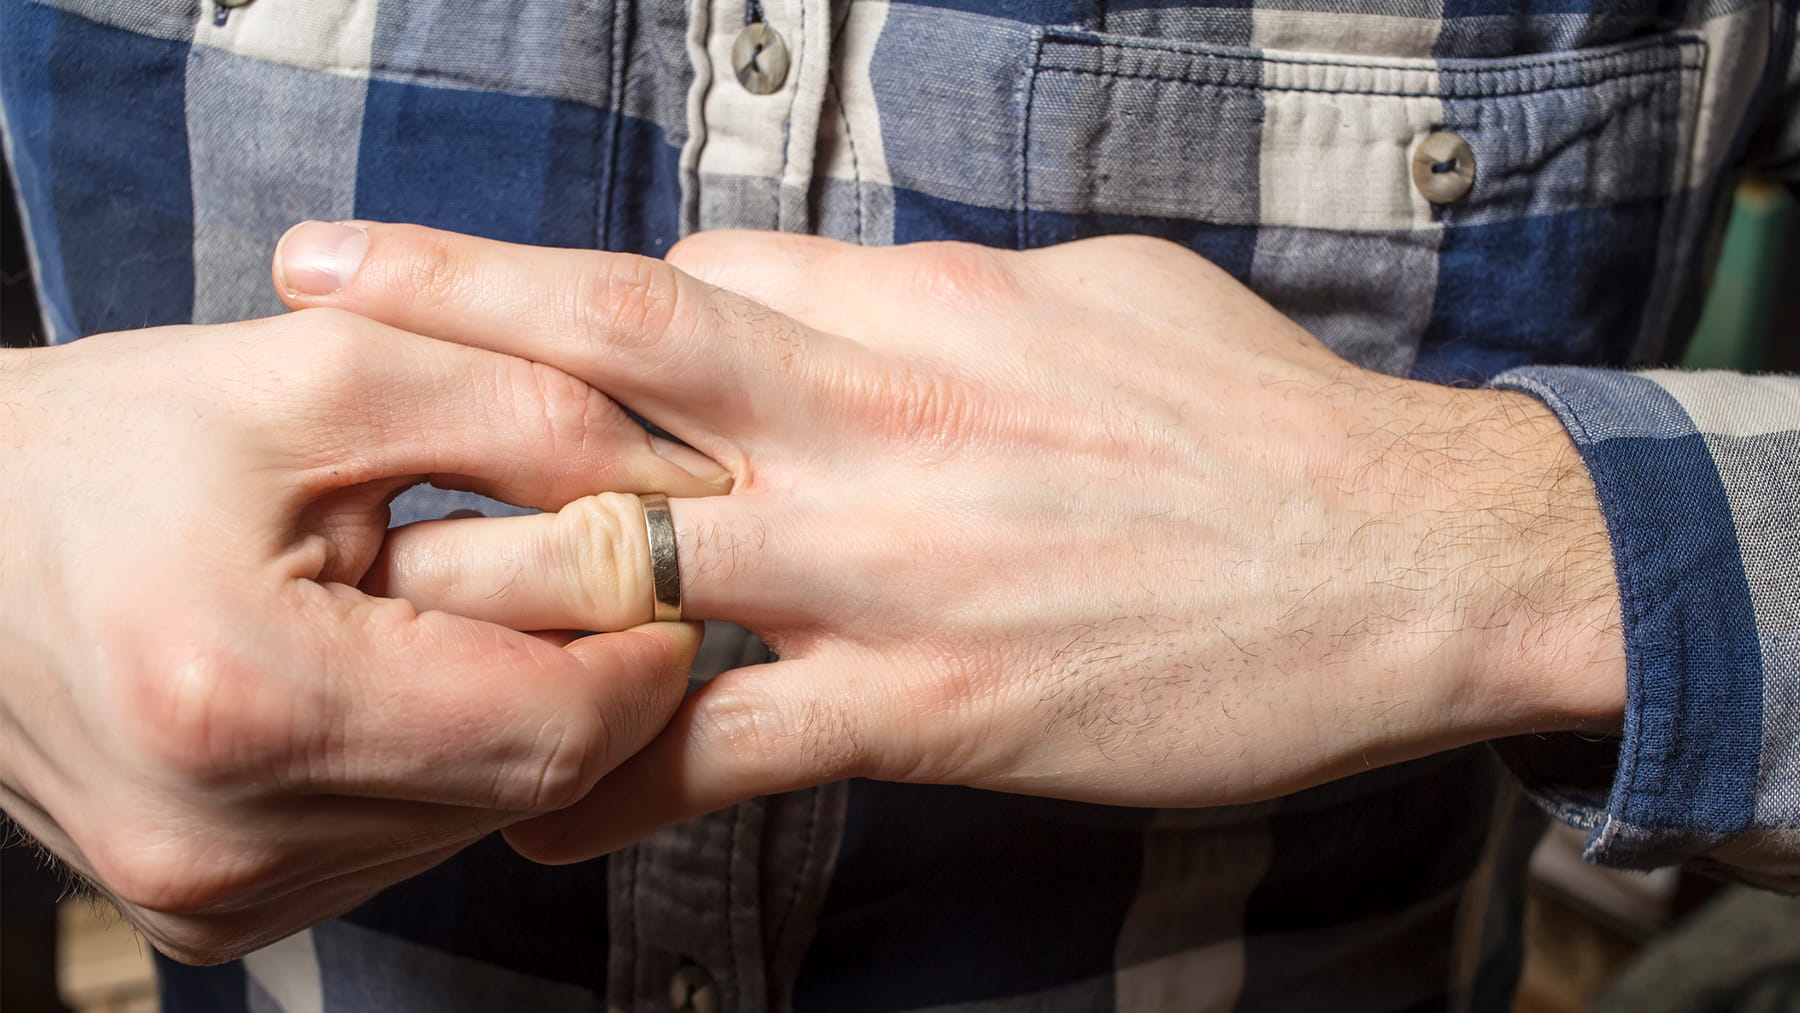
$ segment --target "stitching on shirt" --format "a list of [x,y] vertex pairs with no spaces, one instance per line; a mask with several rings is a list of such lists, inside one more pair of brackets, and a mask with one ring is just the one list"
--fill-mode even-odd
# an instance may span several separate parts
[[[775,180],[775,205],[777,229],[784,232],[795,226],[794,231],[810,231],[811,221],[795,223],[782,221],[788,204],[785,197],[787,169],[792,165],[793,137],[793,109],[801,95],[800,82],[805,74],[803,64],[810,48],[807,44],[806,22],[809,3],[799,2],[797,45],[791,48],[794,52],[792,71],[794,102],[790,102],[790,111],[784,121],[783,163],[781,176]],[[815,135],[812,151],[813,165],[816,171],[818,153]],[[810,219],[810,210],[803,199],[800,203],[800,212]],[[753,4],[760,10],[760,0],[748,0]]]
[[1475,66],[1464,70],[1455,64],[1484,64],[1490,61],[1464,58],[1450,58],[1442,61],[1426,59],[1414,62],[1379,62],[1320,60],[1198,48],[1185,49],[1127,37],[1104,37],[1055,31],[1050,44],[1095,50],[1117,49],[1142,51],[1178,56],[1256,64],[1268,63],[1293,66],[1322,66],[1396,70],[1459,71],[1467,73],[1500,73],[1516,68],[1573,66],[1631,58],[1647,58],[1659,50],[1691,51],[1703,48],[1703,38],[1691,32],[1683,31],[1637,43],[1595,51],[1533,54],[1525,57],[1499,57],[1492,62],[1505,66]]
[[[615,191],[617,184],[622,117],[622,113],[606,116],[606,173],[601,185],[601,205],[599,209],[604,225],[597,230],[603,249],[615,249],[619,225],[613,212]],[[612,67],[609,77],[612,105],[622,111],[625,107],[625,67],[629,46],[621,42],[620,20],[636,9],[628,5],[615,5],[609,24],[608,42]]]
[[1029,159],[1031,129],[1036,80],[1043,69],[1040,65],[1043,50],[1044,32],[1040,29],[1033,33],[1027,56],[1024,78],[1015,93],[1015,101],[1020,107],[1020,120],[1019,137],[1015,159],[1017,215],[1018,219],[1015,246],[1021,250],[1027,249],[1030,236]]
[[[836,105],[843,128],[846,148],[850,158],[853,177],[852,184],[857,244],[863,246],[865,238],[865,213],[861,170],[851,125],[839,80],[839,70],[837,60],[833,58],[828,64],[827,88]],[[838,54],[842,37],[847,27],[851,14],[847,12],[833,34],[830,49],[831,54]]]
[[[1453,101],[1462,98],[1492,98],[1547,94],[1565,91],[1584,91],[1597,84],[1620,82],[1643,77],[1666,78],[1676,69],[1698,69],[1669,67],[1655,70],[1643,70],[1595,81],[1539,88],[1523,88],[1511,91],[1499,90],[1489,91],[1483,90],[1446,94],[1440,91],[1387,91],[1335,88],[1294,87],[1199,80],[1169,75],[1103,71],[1081,68],[1038,68],[1038,74],[1055,73],[1116,79],[1143,80],[1185,85],[1197,88],[1215,88],[1268,93],[1303,93],[1357,95],[1379,97],[1444,99]],[[1330,64],[1318,66],[1344,66]]]

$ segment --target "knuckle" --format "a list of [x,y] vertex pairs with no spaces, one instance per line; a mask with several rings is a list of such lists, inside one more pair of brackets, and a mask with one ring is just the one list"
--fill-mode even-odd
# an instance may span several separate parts
[[903,294],[924,301],[977,306],[991,304],[994,300],[1020,296],[1020,289],[1012,264],[1014,254],[970,243],[956,242],[930,242],[892,248],[901,259]]
[[[599,480],[611,477],[604,469],[618,463],[621,423],[630,421],[607,397],[572,375],[550,365],[494,355],[489,359],[500,374],[496,382],[505,402],[513,406],[513,422],[520,435],[544,451],[537,459],[553,459],[561,465],[557,470],[526,466],[524,460],[508,474],[508,480],[546,500],[568,468],[590,476],[600,467]],[[630,424],[634,435],[643,431],[634,424]]]
[[1166,284],[1174,291],[1190,291],[1196,283],[1232,282],[1230,274],[1189,248],[1169,239],[1141,234],[1120,234],[1086,238],[1056,247],[1046,247],[1023,254],[1029,258],[1046,258],[1047,262],[1061,264],[1060,276],[1070,271],[1118,288],[1129,286],[1135,291],[1157,282]]
[[[665,727],[686,689],[685,666],[658,664],[654,678],[624,678],[597,697],[577,691],[556,713],[556,721],[541,734],[533,761],[520,766],[518,778],[500,788],[497,809],[539,813],[562,810],[583,800],[603,777]],[[655,636],[647,632],[627,636]]]
[[395,226],[383,231],[387,239],[405,251],[402,258],[370,256],[358,276],[359,280],[374,273],[367,269],[376,264],[388,266],[384,280],[392,291],[405,294],[409,300],[424,304],[453,305],[469,282],[470,268],[458,254],[450,234],[415,226]]
[[604,335],[608,343],[632,347],[651,347],[658,343],[677,320],[680,284],[675,270],[662,261],[634,255],[598,253],[582,257],[574,276],[573,289],[568,300],[571,308],[573,335]]
[[520,379],[534,408],[541,412],[547,428],[546,435],[559,441],[561,445],[577,445],[589,437],[610,414],[611,401],[583,381],[564,371],[542,363],[503,358],[499,362],[525,370]]
[[291,727],[279,714],[285,708],[265,706],[258,671],[227,649],[210,645],[181,644],[150,655],[125,673],[126,691],[119,695],[115,723],[146,769],[194,788],[219,788],[245,783],[269,771],[286,746]]
[[297,350],[306,360],[325,359],[329,365],[341,362],[358,363],[366,361],[368,319],[347,310],[334,307],[309,307],[296,310],[280,319],[283,326],[296,332],[295,339],[301,347]]
[[708,266],[724,259],[731,249],[736,237],[732,232],[720,230],[693,232],[679,240],[667,250],[663,258],[665,262],[683,272],[702,277]]
[[773,717],[758,695],[740,689],[730,692],[711,692],[706,699],[706,706],[696,714],[697,732],[712,752],[736,758],[741,762],[760,767],[777,758],[780,753],[780,736],[775,732]]
[[523,804],[524,812],[546,812],[564,809],[580,801],[598,778],[597,759],[604,754],[604,748],[595,748],[595,744],[605,742],[605,724],[590,708],[578,715],[566,718],[534,771]]
[[862,423],[876,431],[904,441],[940,457],[952,452],[981,427],[982,415],[972,392],[959,381],[941,372],[927,369],[906,369],[895,367],[872,382],[867,382],[859,397],[846,397],[843,403],[862,409]]
[[727,229],[693,233],[683,238],[667,251],[662,260],[681,272],[727,289],[736,288],[733,282],[747,277],[775,281],[802,277],[811,282],[835,254],[854,247],[823,237],[794,233],[763,232]]
[[330,307],[312,307],[295,311],[279,321],[292,343],[281,366],[283,386],[291,385],[306,394],[306,401],[338,405],[358,397],[358,387],[368,379],[374,345],[369,339],[370,321],[348,311]]
[[1141,234],[1115,234],[1095,238],[1091,241],[1111,253],[1156,259],[1167,258],[1173,256],[1183,259],[1199,259],[1192,250],[1166,238]]
[[119,902],[145,914],[172,916],[193,916],[237,908],[270,880],[276,870],[264,859],[234,851],[216,841],[216,836],[189,828],[181,831],[124,827],[109,833],[106,840],[87,852],[96,877]]
[[627,418],[606,396],[579,379],[551,366],[533,362],[526,364],[535,410],[540,412],[541,430],[537,435],[560,457],[577,455],[598,448],[604,461],[617,458],[616,438],[621,431],[639,436],[643,430]]
[[831,701],[811,700],[790,718],[760,690],[739,687],[709,696],[705,707],[696,715],[699,734],[709,749],[763,775],[782,781],[800,779],[813,783],[868,774],[868,753],[856,719],[846,708]]

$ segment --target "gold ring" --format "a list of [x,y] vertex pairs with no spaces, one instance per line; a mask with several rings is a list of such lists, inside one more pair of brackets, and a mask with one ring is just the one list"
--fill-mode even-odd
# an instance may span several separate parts
[[639,495],[644,515],[650,555],[653,611],[653,621],[680,621],[682,612],[682,590],[674,524],[666,495],[659,493]]

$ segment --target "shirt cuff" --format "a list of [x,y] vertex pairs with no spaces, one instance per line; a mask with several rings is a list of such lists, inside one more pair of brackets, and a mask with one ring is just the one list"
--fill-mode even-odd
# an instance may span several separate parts
[[[1793,595],[1800,556],[1791,555],[1773,587],[1753,591],[1752,578],[1769,576],[1764,560],[1746,560],[1742,538],[1761,534],[1757,516],[1796,510],[1791,489],[1781,490],[1783,468],[1768,463],[1785,449],[1792,473],[1792,431],[1782,433],[1780,418],[1706,425],[1715,394],[1700,374],[1631,374],[1575,367],[1529,367],[1502,373],[1489,386],[1525,392],[1543,401],[1563,422],[1591,473],[1614,553],[1627,658],[1628,694],[1622,733],[1615,739],[1560,735],[1518,737],[1496,745],[1533,797],[1556,817],[1587,830],[1586,857],[1603,864],[1641,869],[1671,864],[1743,852],[1751,831],[1800,827],[1800,778],[1784,787],[1765,783],[1765,732],[1767,719],[1800,720],[1800,705],[1774,716],[1765,709],[1765,676],[1770,662],[1793,668],[1793,642],[1784,656],[1759,627],[1759,597]],[[1764,872],[1784,884],[1800,840],[1778,831]],[[1800,737],[1789,733],[1774,758],[1793,774],[1800,771],[1794,744]],[[1725,388],[1748,378],[1712,373]]]

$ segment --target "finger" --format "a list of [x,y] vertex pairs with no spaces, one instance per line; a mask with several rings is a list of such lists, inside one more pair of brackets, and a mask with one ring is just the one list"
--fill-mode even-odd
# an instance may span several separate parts
[[[294,581],[289,607],[300,619],[292,632],[262,653],[185,663],[179,676],[145,692],[153,732],[152,755],[177,756],[175,790],[216,773],[227,781],[276,782],[295,792],[391,798],[524,813],[554,809],[580,798],[596,779],[654,736],[679,702],[699,636],[690,624],[657,624],[581,639],[562,649],[523,633],[441,612],[418,612],[404,601],[372,598],[350,588]],[[302,684],[242,679],[244,671],[296,671],[319,673]]]
[[498,518],[446,519],[408,525],[391,530],[362,587],[374,595],[407,599],[420,609],[437,609],[521,630],[619,630],[651,621],[654,595],[644,510],[634,494],[605,493],[576,500],[554,513]]
[[858,679],[841,664],[821,659],[804,659],[734,670],[720,675],[690,695],[662,733],[577,803],[560,811],[514,824],[505,831],[508,842],[526,858],[551,864],[579,861],[620,848],[662,827],[751,798],[857,776],[893,777],[918,769],[908,758],[919,755],[916,726],[894,718],[903,712],[876,687],[877,679]]
[[[518,246],[412,226],[361,223],[346,236],[346,226],[312,222],[298,225],[283,238],[274,262],[275,286],[290,307],[337,306],[414,332],[547,363],[581,377],[705,451],[700,439],[717,428],[744,429],[747,422],[786,417],[810,388],[808,377],[841,376],[853,345],[842,339],[816,334],[744,298],[703,284],[660,261],[631,255]],[[361,235],[367,252],[341,249]]]
[[[513,357],[426,338],[338,311],[316,311],[268,321],[280,340],[303,343],[286,357],[301,362],[278,381],[250,375],[237,380],[236,398],[254,411],[266,434],[328,486],[345,486],[398,476],[442,476],[446,485],[468,487],[520,505],[550,508],[598,488],[712,495],[729,489],[729,475],[704,456],[657,441],[616,404],[581,381],[552,368]],[[271,397],[273,389],[296,392]]]
[[[360,586],[373,595],[406,599],[419,609],[437,609],[519,630],[618,630],[650,620],[652,612],[652,575],[642,506],[634,495],[602,494],[571,502],[557,512],[518,517],[432,520],[393,529]],[[690,619],[728,618],[739,623],[792,622],[838,590],[828,585],[851,577],[804,575],[798,567],[819,559],[818,541],[805,533],[819,529],[804,507],[783,506],[780,522],[764,517],[768,501],[752,494],[698,499],[671,499],[685,616]]]
[[[372,760],[352,769],[346,786],[357,793],[523,813],[547,811],[569,805],[658,732],[682,697],[699,640],[698,624],[657,624],[581,638],[559,649],[528,635],[461,620],[450,624],[433,649],[398,658],[400,665],[412,660],[418,675],[363,685],[344,734],[347,744]],[[445,654],[471,637],[524,646],[504,651],[473,650],[466,661],[446,663]],[[401,692],[423,703],[410,713],[397,713],[382,704]]]

